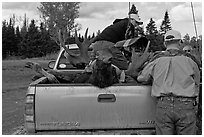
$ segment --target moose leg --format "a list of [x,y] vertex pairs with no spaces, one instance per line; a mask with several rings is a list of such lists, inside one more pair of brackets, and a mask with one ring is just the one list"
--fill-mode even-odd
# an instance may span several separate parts
[[76,74],[68,74],[64,73],[51,70],[49,70],[49,73],[53,75],[57,78],[60,83],[72,83],[72,82],[76,76]]
[[33,70],[42,75],[46,77],[49,81],[49,82],[54,83],[59,83],[59,82],[54,75],[51,74],[45,71],[38,63],[28,62],[26,63],[26,67],[33,69]]
[[90,80],[91,73],[85,72],[77,75],[76,75],[75,79],[72,81],[75,83],[89,83],[89,78]]

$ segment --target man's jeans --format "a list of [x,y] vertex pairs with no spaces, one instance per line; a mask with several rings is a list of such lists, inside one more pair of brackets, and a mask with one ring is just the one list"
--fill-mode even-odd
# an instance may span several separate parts
[[156,134],[161,135],[171,135],[175,134],[182,135],[195,135],[196,133],[196,113],[195,100],[192,98],[186,98],[166,97],[160,97],[162,98],[158,98],[157,102],[156,111],[156,118],[155,122],[156,130]]

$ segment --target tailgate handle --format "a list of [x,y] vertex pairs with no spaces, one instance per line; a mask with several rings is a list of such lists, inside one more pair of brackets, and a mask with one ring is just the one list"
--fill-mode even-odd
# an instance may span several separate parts
[[104,103],[115,102],[116,100],[116,98],[114,94],[101,94],[99,95],[97,100],[99,101],[97,102]]

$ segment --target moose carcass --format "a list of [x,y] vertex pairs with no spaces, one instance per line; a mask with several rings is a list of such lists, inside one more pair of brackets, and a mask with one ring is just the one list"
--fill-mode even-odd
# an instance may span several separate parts
[[95,61],[94,60],[93,66],[93,70],[91,76],[90,74],[89,83],[90,83],[100,88],[104,88],[112,85],[119,82],[119,79],[116,73],[116,68],[112,65],[111,61],[112,57],[111,51],[109,49],[105,49],[97,52],[98,54]]

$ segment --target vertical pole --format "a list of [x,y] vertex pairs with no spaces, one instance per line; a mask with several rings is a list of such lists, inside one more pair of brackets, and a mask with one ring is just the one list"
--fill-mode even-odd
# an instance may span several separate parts
[[[129,4],[129,11],[128,14],[130,11],[130,1]],[[130,14],[129,17],[130,19]]]
[[[193,13],[193,20],[195,29],[196,37],[197,41],[196,39],[197,45],[196,46],[198,53],[197,52],[199,59],[199,61],[202,65],[202,51],[199,50],[201,50],[198,42],[198,37],[197,30],[195,22],[195,18],[194,14],[193,5],[191,1],[192,15]],[[198,101],[198,107],[197,118],[200,120],[202,116],[202,106],[201,108],[202,104],[202,85],[200,84],[199,92]]]
[[191,5],[192,11],[193,19],[195,30],[197,40],[198,39],[197,28],[196,29],[195,19],[193,6],[192,2],[191,1]]

